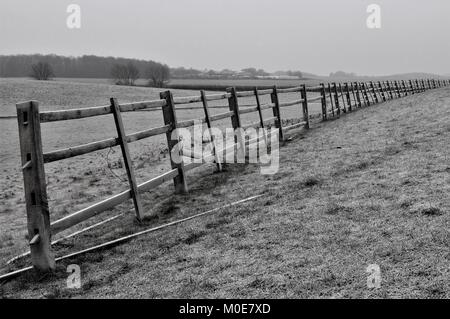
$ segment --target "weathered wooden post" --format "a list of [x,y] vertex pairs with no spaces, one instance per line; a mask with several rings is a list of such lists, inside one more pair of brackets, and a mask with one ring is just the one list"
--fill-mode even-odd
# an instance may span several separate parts
[[353,97],[353,102],[356,104],[354,105],[356,109],[358,106],[357,99],[355,91],[354,83],[352,81],[350,84]]
[[378,81],[378,85],[380,92],[381,97],[384,103],[386,100],[385,92],[382,85],[380,81]]
[[422,91],[422,90],[419,83],[418,79],[415,79],[415,82],[416,92],[421,93]]
[[369,98],[369,94],[367,90],[366,84],[363,82],[362,81],[362,86],[364,91],[364,95],[366,100],[366,105],[369,106],[371,105]]
[[408,90],[406,86],[406,84],[404,80],[401,81],[402,86],[405,96],[408,96],[409,94]]
[[[186,176],[184,168],[183,152],[182,147],[177,143],[181,143],[179,133],[177,130],[177,119],[176,115],[175,106],[172,93],[170,91],[160,92],[160,98],[166,100],[166,105],[162,107],[163,114],[164,120],[165,125],[169,125],[170,127],[166,135],[168,146],[169,153],[171,164],[172,169],[178,169],[178,175],[173,180],[176,193],[187,193],[188,189]],[[178,151],[178,159],[176,162],[172,153]],[[175,146],[177,149],[174,150]],[[188,141],[189,143],[192,141]]]
[[322,83],[320,84],[321,88],[320,90],[321,94],[321,98],[322,114],[322,119],[323,121],[327,120],[327,112],[326,95],[325,87],[324,83]]
[[375,101],[375,104],[378,104],[379,102],[378,96],[377,96],[375,88],[373,81],[370,82],[370,87],[372,91],[373,96]]
[[280,141],[284,141],[284,136],[283,131],[281,118],[280,105],[278,96],[277,85],[273,86],[273,91],[271,94],[271,101],[274,105],[273,110],[273,115],[276,119],[275,123],[275,127],[279,129],[279,139]]
[[337,116],[340,117],[341,111],[339,103],[339,98],[337,86],[335,82],[333,82],[333,87],[335,103],[335,106],[337,110]]
[[118,141],[121,148],[122,153],[129,183],[130,187],[131,196],[133,200],[135,211],[136,218],[141,222],[141,215],[143,210],[139,193],[136,180],[133,166],[128,146],[128,144],[118,102],[114,97],[110,99],[111,106],[111,110],[113,114],[118,135]]
[[354,82],[354,84],[356,88],[356,96],[358,103],[358,107],[362,107],[361,99],[360,90],[359,84],[358,82]]
[[402,96],[401,93],[399,86],[398,81],[396,81],[394,82],[397,95],[398,99],[399,98]]
[[222,167],[221,160],[220,156],[217,153],[217,149],[213,134],[209,111],[207,98],[205,93],[203,89],[200,92],[204,111],[206,126],[207,124],[208,131],[210,136],[210,140],[212,148],[212,154],[215,158],[216,165],[217,169],[218,172],[222,171]]
[[341,83],[339,83],[339,91],[341,96],[343,107],[344,114],[345,113],[347,113],[347,107],[346,109],[344,94],[343,89]]
[[331,85],[332,84],[328,83],[328,89],[330,100],[330,102],[332,114],[333,118],[335,115],[335,104],[333,102],[333,97],[332,92]]
[[347,102],[349,111],[352,111],[352,105],[351,100],[349,86],[347,81],[344,85],[344,90],[345,88]]
[[307,96],[306,85],[303,84],[301,87],[301,97],[303,101],[302,104],[303,114],[303,118],[306,123],[305,126],[306,130],[310,128],[310,123],[308,105],[308,101]]
[[[260,126],[263,131],[263,136],[266,147],[268,147],[269,143],[268,145],[267,132],[265,131],[265,127],[263,115],[262,111],[261,106],[258,89],[259,88],[255,87],[254,90],[255,97],[257,105],[257,109],[259,117],[260,122]],[[259,146],[259,141],[258,143],[258,148]]]
[[35,269],[46,272],[55,269],[55,260],[51,250],[51,237],[50,220],[46,186],[46,181],[42,145],[39,109],[39,104],[35,101],[21,103],[16,105],[19,133],[22,168],[26,206],[28,234],[32,263]]

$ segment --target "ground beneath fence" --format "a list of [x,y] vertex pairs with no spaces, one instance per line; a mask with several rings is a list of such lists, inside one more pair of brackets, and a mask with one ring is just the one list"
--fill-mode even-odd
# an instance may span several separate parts
[[[143,225],[150,227],[208,210],[247,197],[260,194],[265,196],[252,202],[222,210],[216,214],[152,233],[111,249],[88,254],[60,263],[56,274],[44,276],[29,274],[0,286],[0,297],[69,297],[228,298],[311,298],[361,298],[372,297],[395,298],[415,297],[450,298],[450,147],[450,89],[444,88],[364,108],[343,116],[339,119],[313,125],[311,130],[294,132],[291,140],[281,148],[279,172],[272,176],[263,176],[255,165],[228,165],[226,172],[213,174],[213,166],[197,169],[189,176],[190,194],[185,196],[172,195],[172,184],[143,196],[147,216]],[[78,250],[143,229],[133,222],[130,204],[111,213],[128,213],[106,225],[55,246],[57,255]],[[66,266],[77,263],[81,268],[82,289],[74,290],[66,288]],[[367,288],[367,266],[378,264],[381,270],[381,289]],[[18,267],[27,264],[25,260],[13,266]]]

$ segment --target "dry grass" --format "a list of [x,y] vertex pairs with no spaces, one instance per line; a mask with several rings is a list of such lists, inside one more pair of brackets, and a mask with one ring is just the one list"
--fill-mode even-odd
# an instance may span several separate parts
[[[225,173],[211,174],[213,167],[196,170],[189,178],[191,189],[189,196],[173,196],[171,184],[143,196],[148,217],[143,226],[155,225],[210,209],[251,195],[264,194],[264,198],[230,209],[224,209],[215,215],[153,233],[112,249],[89,254],[60,264],[55,275],[40,278],[30,274],[3,285],[1,290],[4,297],[81,297],[218,298],[222,297],[273,298],[450,298],[449,246],[450,242],[450,167],[448,142],[450,137],[450,89],[438,90],[367,108],[347,115],[338,120],[316,124],[309,132],[301,132],[281,149],[280,171],[274,176],[262,176],[254,165],[228,165]],[[83,248],[143,228],[133,222],[130,214],[99,229],[85,234],[56,247],[58,255]],[[76,262],[82,269],[83,290],[76,291],[65,289],[65,265]],[[382,286],[379,290],[368,289],[366,285],[368,264],[377,264],[381,266]],[[129,202],[111,213],[131,209]]]

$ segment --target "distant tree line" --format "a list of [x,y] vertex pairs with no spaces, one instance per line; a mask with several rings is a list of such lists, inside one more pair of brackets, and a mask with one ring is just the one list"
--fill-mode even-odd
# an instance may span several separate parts
[[224,69],[220,71],[212,70],[201,70],[190,68],[179,67],[177,68],[171,68],[171,77],[181,79],[251,79],[277,77],[295,77],[300,79],[303,78],[303,73],[300,71],[279,71],[272,73],[267,72],[262,69],[257,69],[253,67],[245,68],[239,71],[236,71],[228,69]]
[[[150,84],[161,86],[165,84],[170,77],[170,70],[168,66],[163,64],[152,61],[110,57],[100,57],[92,55],[87,55],[79,57],[69,57],[54,55],[43,55],[36,54],[32,55],[16,55],[0,56],[0,77],[26,77],[35,75],[34,69],[38,66],[50,66],[52,76],[56,77],[79,78],[113,78],[118,84],[133,85],[138,77],[142,77],[149,80]],[[122,75],[124,70],[123,65],[127,70],[127,80],[123,81]],[[119,81],[114,77],[121,74]],[[154,75],[159,74],[159,76]]]

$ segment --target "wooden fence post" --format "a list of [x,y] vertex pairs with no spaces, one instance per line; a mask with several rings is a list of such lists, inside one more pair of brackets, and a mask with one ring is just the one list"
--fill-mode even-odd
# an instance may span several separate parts
[[335,82],[333,82],[333,86],[335,102],[335,106],[337,110],[337,116],[340,117],[341,111],[339,103],[339,98],[337,86]]
[[354,82],[354,84],[356,87],[356,96],[358,103],[358,107],[362,107],[361,98],[360,93],[359,84],[358,82]]
[[212,152],[216,162],[217,171],[222,171],[222,167],[221,160],[218,154],[217,153],[217,148],[214,139],[210,117],[210,116],[207,99],[204,90],[200,91],[204,111],[205,119],[210,137],[210,141],[212,146]]
[[309,113],[308,106],[308,101],[307,96],[306,85],[304,84],[300,87],[302,87],[301,92],[301,97],[303,100],[302,104],[303,114],[304,121],[306,122],[305,127],[307,129],[311,128],[310,127]]
[[[259,117],[260,122],[260,126],[263,130],[263,136],[265,143],[266,147],[268,147],[269,143],[268,145],[267,132],[265,131],[265,127],[264,120],[261,108],[261,105],[259,97],[258,88],[256,87],[255,86],[254,91],[255,97],[257,105],[257,109]],[[258,148],[259,146],[259,140],[258,142]]]
[[400,90],[399,88],[398,81],[395,81],[394,83],[395,89],[396,95],[397,93],[397,98],[400,98],[401,96]]
[[386,99],[386,101],[391,99],[389,89],[387,85],[387,82],[386,81],[382,81],[381,84],[383,88],[385,97]]
[[16,104],[19,133],[22,169],[24,184],[27,217],[28,235],[32,263],[35,269],[46,272],[55,269],[55,260],[51,250],[51,237],[50,220],[46,186],[46,181],[42,145],[39,110],[39,104],[35,101]]
[[383,102],[385,102],[387,100],[386,97],[385,92],[382,85],[380,81],[378,81],[378,85],[380,92],[381,97]]
[[358,107],[356,94],[355,91],[354,83],[352,82],[350,82],[351,89],[353,97],[353,102],[355,103],[354,105],[356,109]]
[[[165,126],[169,124],[170,128],[166,134],[171,165],[171,169],[178,169],[178,175],[173,180],[176,193],[187,193],[188,189],[186,176],[184,168],[184,164],[182,147],[178,146],[179,157],[179,161],[175,162],[172,155],[172,151],[177,145],[180,141],[179,135],[177,131],[177,119],[176,115],[175,106],[172,93],[170,91],[160,92],[160,98],[166,100],[166,105],[162,107],[163,114]],[[188,141],[189,143],[192,141]]]
[[324,83],[322,83],[320,84],[321,88],[321,97],[322,115],[322,119],[323,121],[327,120],[327,112],[326,95],[325,87]]
[[380,103],[379,102],[379,101],[373,81],[370,82],[370,87],[371,87],[374,99],[376,104]]
[[120,145],[125,166],[130,187],[130,189],[134,205],[136,217],[141,222],[141,214],[143,211],[140,197],[135,176],[135,174],[130,154],[127,141],[124,127],[121,115],[118,101],[114,98],[110,98],[111,106],[111,110],[114,116],[115,123],[118,135],[118,141]]
[[[370,94],[368,92],[366,85],[367,84],[363,82],[362,85],[364,90],[364,94],[366,99],[366,105],[369,106],[371,105],[371,103],[369,99]],[[372,99],[373,101],[373,98]]]
[[276,119],[275,123],[275,127],[279,129],[279,140],[282,141],[284,140],[284,137],[282,125],[280,108],[277,87],[277,85],[273,86],[273,91],[271,94],[271,100],[274,105],[273,110],[273,114]]
[[328,93],[329,91],[330,102],[332,114],[333,118],[335,115],[335,104],[333,102],[333,97],[332,92],[331,85],[332,84],[328,83]]
[[343,109],[344,113],[347,113],[347,110],[345,102],[344,94],[343,89],[341,83],[339,83],[339,90],[341,97],[343,105]]
[[345,88],[347,102],[349,111],[351,112],[352,110],[352,106],[350,94],[348,82],[347,81],[344,85],[344,90]]

